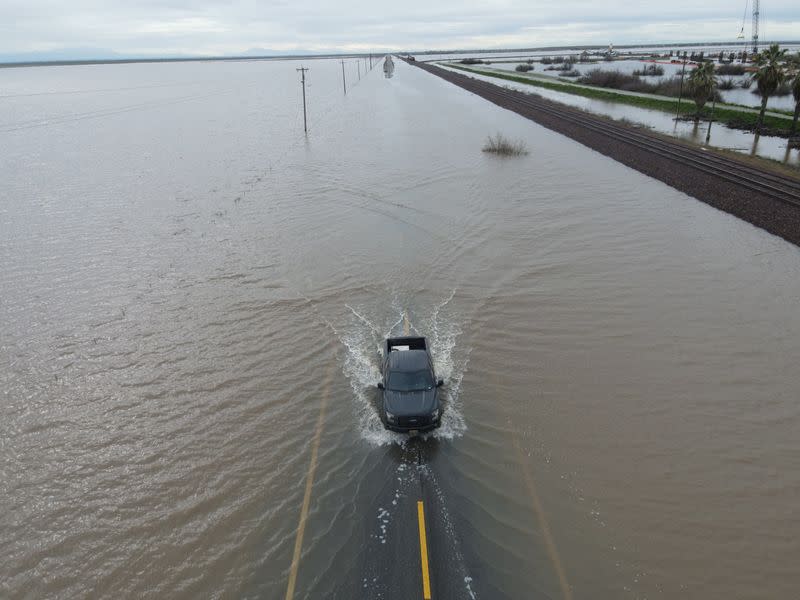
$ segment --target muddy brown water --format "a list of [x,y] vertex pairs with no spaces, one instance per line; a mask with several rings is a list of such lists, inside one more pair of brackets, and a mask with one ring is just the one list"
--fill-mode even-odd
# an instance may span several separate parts
[[[320,406],[326,403],[294,598],[421,597],[411,504],[421,476],[431,505],[431,573],[437,598],[789,598],[800,586],[800,407],[800,250],[783,241],[401,62],[390,80],[376,69],[341,93],[339,63],[310,61],[309,138],[303,137],[297,64],[290,61],[5,69],[0,108],[0,264],[0,596],[12,598],[135,597],[285,597]],[[374,407],[380,340],[403,329],[403,316],[432,342],[438,373],[447,380],[445,424],[434,436],[410,443],[381,429]],[[486,136],[499,131],[526,141],[531,154],[505,161],[479,151]]]

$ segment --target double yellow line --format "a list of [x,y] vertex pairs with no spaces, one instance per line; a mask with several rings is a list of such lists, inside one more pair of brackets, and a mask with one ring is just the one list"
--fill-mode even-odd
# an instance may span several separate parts
[[526,465],[522,449],[517,433],[515,431],[512,436],[518,462],[522,471],[528,493],[536,516],[541,527],[547,553],[557,577],[562,594],[563,600],[572,600],[572,591],[556,546],[543,505],[537,492],[533,477]]
[[315,430],[309,467],[306,479],[305,493],[301,510],[288,583],[285,598],[287,600],[292,600],[295,589],[304,534],[307,522],[314,477],[318,461],[318,454],[330,390],[334,361],[330,361],[323,386],[323,395]]

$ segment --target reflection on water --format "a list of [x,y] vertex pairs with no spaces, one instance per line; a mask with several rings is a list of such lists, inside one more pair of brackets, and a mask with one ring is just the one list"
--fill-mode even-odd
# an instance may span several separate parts
[[[750,153],[750,156],[756,156],[758,153],[758,148],[760,140],[760,134],[756,133],[754,138],[753,141]],[[789,150],[788,142],[787,145],[787,154]]]
[[384,74],[386,78],[390,78],[393,76],[395,67],[394,68],[394,63],[391,55],[387,55],[384,61],[383,68]]

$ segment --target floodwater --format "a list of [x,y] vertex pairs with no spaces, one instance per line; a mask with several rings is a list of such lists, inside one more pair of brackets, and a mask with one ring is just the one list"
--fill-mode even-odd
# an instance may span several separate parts
[[[426,506],[433,598],[788,598],[800,585],[797,498],[800,491],[800,310],[800,249],[398,60],[391,80],[376,68],[358,82],[354,65],[344,97],[339,62],[308,61],[309,135],[304,137],[297,62],[247,62],[6,69],[0,106],[0,136],[4,150],[0,192],[0,596],[14,598],[135,597],[284,598],[294,573],[294,598],[422,598],[417,501]],[[405,323],[431,340],[438,374],[446,380],[444,426],[434,435],[410,441],[382,430],[374,408],[380,341]],[[530,155],[503,160],[479,151],[487,135],[500,131],[527,143]],[[291,567],[299,529],[303,532],[295,570]]]
[[[445,64],[438,66],[507,88],[539,96],[590,112],[641,125],[653,130],[687,140],[699,144],[705,145],[709,125],[707,120],[698,122],[687,120],[676,122],[675,117],[662,111],[642,108],[571,94],[455,69]],[[727,127],[716,121],[712,124],[709,139],[710,146],[768,158],[793,166],[800,167],[800,148],[790,147],[786,138],[762,135],[757,138],[752,133]]]

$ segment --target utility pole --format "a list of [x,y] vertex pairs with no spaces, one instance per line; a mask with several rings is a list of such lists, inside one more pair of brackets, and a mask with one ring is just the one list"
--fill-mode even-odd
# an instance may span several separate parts
[[360,82],[361,77],[360,62],[360,61],[357,62],[358,72],[358,79]]
[[303,100],[303,105],[304,127],[304,131],[307,135],[307,116],[306,105],[305,82],[305,72],[310,69],[300,66],[302,67],[295,70],[302,72],[301,73],[302,94]]
[[343,85],[344,91],[345,96],[346,94],[346,83],[344,65],[344,61],[343,59],[341,60],[342,70]]
[[676,114],[676,123],[680,116],[680,108],[682,96],[683,88],[684,77],[686,64],[686,55],[684,51],[683,64],[681,75],[680,88]]

